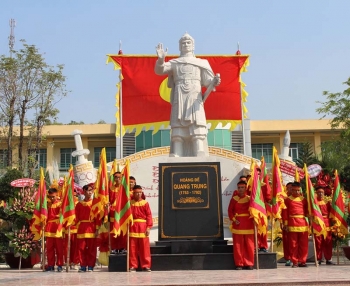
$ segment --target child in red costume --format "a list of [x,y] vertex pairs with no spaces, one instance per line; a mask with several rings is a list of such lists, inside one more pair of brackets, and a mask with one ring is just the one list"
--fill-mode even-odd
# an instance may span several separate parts
[[77,236],[77,243],[79,251],[80,259],[80,267],[79,272],[92,272],[94,268],[96,261],[97,251],[96,240],[98,229],[98,225],[95,220],[90,218],[92,203],[93,185],[85,185],[83,189],[85,197],[83,201],[78,202],[76,206],[76,214]]
[[285,203],[286,207],[282,212],[282,216],[284,224],[284,229],[288,231],[289,247],[290,251],[291,261],[293,263],[293,267],[307,267],[306,262],[307,257],[308,253],[308,233],[309,227],[307,219],[308,213],[307,204],[307,200],[301,196],[300,185],[299,181],[292,184],[292,195],[285,199]]
[[61,201],[58,198],[58,190],[54,188],[49,188],[47,196],[49,200],[47,207],[48,211],[47,223],[45,227],[46,247],[47,251],[47,255],[48,265],[45,271],[54,271],[55,263],[57,266],[57,271],[62,273],[63,257],[63,238],[56,235],[59,221],[59,217],[61,205]]
[[331,224],[331,220],[329,216],[330,214],[331,205],[329,201],[327,202],[324,201],[324,196],[325,192],[322,186],[318,186],[316,189],[317,199],[317,203],[321,211],[327,230],[327,235],[325,239],[323,235],[314,234],[315,240],[315,244],[317,256],[318,263],[321,264],[323,254],[326,261],[326,265],[333,265],[332,258],[332,251],[333,245],[331,229],[330,228]]
[[151,259],[149,238],[150,230],[153,225],[151,210],[148,202],[142,199],[142,187],[138,185],[135,185],[133,191],[133,199],[131,202],[131,207],[133,218],[133,224],[130,228],[130,259],[129,263],[131,272],[135,271],[138,267],[138,256],[140,261],[140,265],[143,271],[151,272]]
[[232,223],[230,229],[232,233],[233,241],[233,254],[236,270],[240,270],[244,269],[251,270],[253,269],[254,261],[254,223],[252,218],[250,218],[249,211],[249,207],[250,197],[246,193],[247,183],[244,181],[239,181],[237,185],[238,193],[231,198],[230,203],[228,208],[228,212],[229,218]]

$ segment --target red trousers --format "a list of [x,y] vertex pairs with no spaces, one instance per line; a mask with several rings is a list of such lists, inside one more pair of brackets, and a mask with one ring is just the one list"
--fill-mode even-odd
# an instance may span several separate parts
[[236,268],[237,267],[250,266],[254,266],[254,234],[232,234],[233,240],[233,255]]
[[[126,249],[127,247],[127,235],[124,235],[122,231],[121,234],[119,236],[115,237],[114,238],[114,234],[110,234],[110,238],[111,248],[113,250],[117,249],[116,250]],[[110,224],[110,228],[112,231],[113,227],[113,222],[111,222]]]
[[308,231],[304,231],[306,232],[290,232],[288,233],[289,243],[289,247],[290,251],[291,259],[290,259],[293,264],[299,264],[297,263],[305,264],[306,262],[307,257],[308,253]]
[[327,231],[327,235],[325,239],[323,236],[324,235],[316,236],[315,234],[315,244],[316,248],[317,258],[318,261],[322,260],[322,253],[327,261],[332,259],[332,249],[333,245],[332,240],[332,236],[330,231]]
[[257,237],[258,243],[258,247],[259,249],[262,248],[268,249],[267,235],[265,234],[259,234],[258,232]]
[[137,269],[138,267],[138,258],[139,256],[141,269],[142,268],[151,268],[151,259],[150,246],[149,239],[148,237],[144,238],[138,238],[130,237],[129,262],[129,267]]
[[[79,250],[77,244],[77,235],[76,233],[72,233],[71,235],[70,242],[70,263],[78,264],[80,260],[79,257]],[[64,239],[64,257],[65,262],[67,262],[68,248],[68,235],[67,233]]]
[[97,253],[96,240],[95,238],[79,238],[77,239],[78,249],[79,247],[80,265],[82,267],[86,267],[86,266],[90,267],[94,267],[95,266]]
[[285,260],[290,260],[291,258],[289,244],[288,231],[284,230],[282,230],[282,238],[283,246],[284,256]]
[[50,266],[55,266],[55,265],[59,266],[63,266],[63,238],[46,237],[47,260],[47,265]]

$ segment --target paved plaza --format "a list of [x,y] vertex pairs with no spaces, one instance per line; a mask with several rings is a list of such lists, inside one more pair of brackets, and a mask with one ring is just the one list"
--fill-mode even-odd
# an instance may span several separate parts
[[297,268],[285,267],[282,263],[277,269],[263,270],[243,270],[239,271],[235,270],[209,271],[205,270],[201,271],[163,271],[127,273],[108,272],[107,267],[97,268],[93,273],[61,272],[63,273],[43,272],[38,268],[22,270],[22,271],[10,269],[5,267],[0,268],[0,285],[12,286],[13,285],[19,286],[24,285],[28,286],[33,285],[37,286],[42,285],[97,285],[101,286],[114,285],[208,285],[276,285],[350,285],[350,264],[330,266],[322,265],[316,269],[315,264],[308,264],[309,268]]

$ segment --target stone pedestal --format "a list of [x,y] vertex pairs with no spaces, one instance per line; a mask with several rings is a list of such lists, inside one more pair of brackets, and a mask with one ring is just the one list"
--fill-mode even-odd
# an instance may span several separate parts
[[159,241],[166,240],[178,240],[191,239],[200,240],[202,239],[223,240],[223,227],[222,206],[220,164],[219,162],[187,163],[159,163],[159,214],[158,237]]

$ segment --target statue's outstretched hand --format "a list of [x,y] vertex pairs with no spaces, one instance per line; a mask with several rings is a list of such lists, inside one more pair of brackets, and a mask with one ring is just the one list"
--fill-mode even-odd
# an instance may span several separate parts
[[214,86],[218,86],[221,82],[220,74],[216,74],[214,78],[213,77],[213,82]]
[[156,51],[158,58],[164,61],[165,58],[167,54],[168,49],[166,47],[166,49],[164,52],[163,45],[164,44],[160,43],[156,46]]

